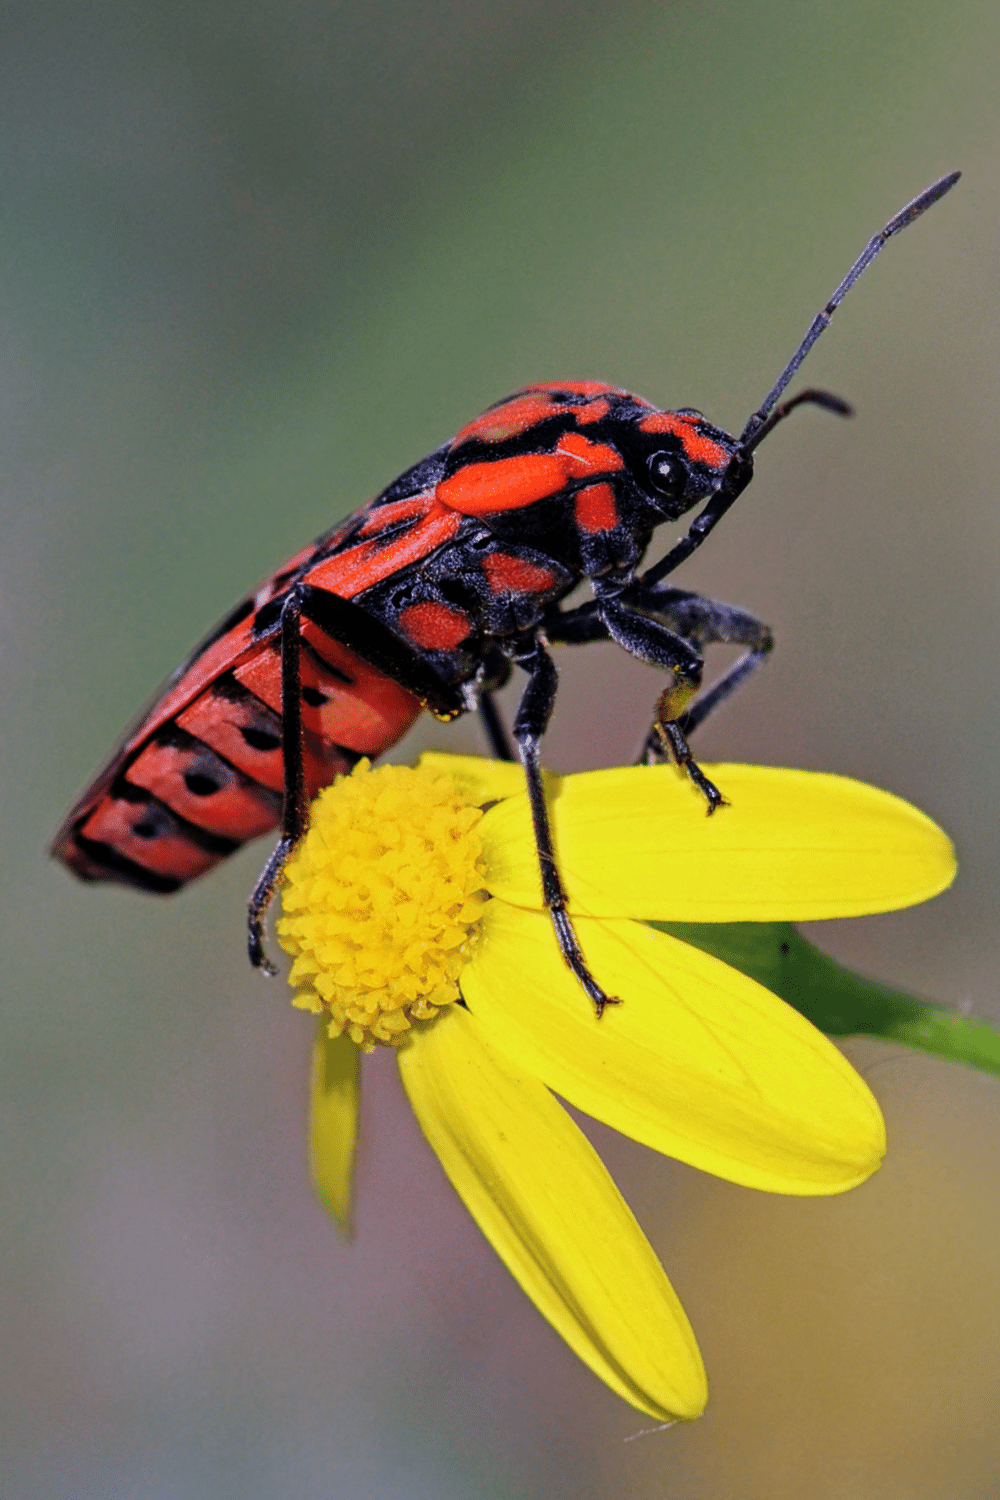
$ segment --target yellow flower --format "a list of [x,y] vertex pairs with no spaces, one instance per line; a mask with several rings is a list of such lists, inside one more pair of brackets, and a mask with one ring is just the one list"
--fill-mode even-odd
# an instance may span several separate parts
[[891,910],[932,897],[954,878],[953,852],[944,834],[915,808],[877,789],[828,775],[729,765],[706,768],[732,804],[709,820],[702,801],[672,767],[642,767],[547,779],[555,847],[583,952],[598,982],[623,1002],[598,1016],[563,960],[541,898],[537,859],[521,768],[470,757],[426,755],[415,769],[359,767],[316,800],[310,830],[288,865],[278,936],[294,958],[295,1004],[321,1015],[313,1078],[312,1169],[317,1192],[343,1228],[350,1223],[352,1170],[359,1103],[359,1052],[380,1043],[396,1045],[401,1078],[423,1131],[469,1211],[524,1290],[585,1363],[627,1402],[658,1420],[697,1417],[708,1398],[703,1364],[687,1318],[649,1244],[600,1160],[553,1094],[653,1148],[740,1184],[787,1194],[832,1194],[855,1186],[877,1169],[884,1151],[883,1119],[869,1090],[827,1038],[766,989],[708,954],[646,926],[641,919],[701,922],[804,920]]

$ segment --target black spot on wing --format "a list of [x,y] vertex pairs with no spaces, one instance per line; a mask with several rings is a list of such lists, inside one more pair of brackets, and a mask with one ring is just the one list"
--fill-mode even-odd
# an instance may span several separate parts
[[87,882],[112,881],[155,894],[170,894],[176,892],[185,882],[181,879],[149,870],[123,855],[105,843],[89,839],[78,832],[72,836],[72,842],[86,863],[74,863],[73,868],[78,877]]
[[239,733],[249,747],[262,752],[269,752],[279,749],[282,743],[281,736],[270,731],[251,726],[239,726]]
[[222,784],[211,776],[194,770],[185,771],[183,778],[186,788],[193,796],[206,797],[218,792],[221,788]]
[[227,857],[242,845],[239,841],[209,831],[189,822],[169,808],[151,793],[127,780],[124,775],[120,775],[113,784],[110,795],[117,800],[135,805],[141,811],[131,826],[137,837],[150,841],[166,836],[183,838],[197,848],[221,858]]

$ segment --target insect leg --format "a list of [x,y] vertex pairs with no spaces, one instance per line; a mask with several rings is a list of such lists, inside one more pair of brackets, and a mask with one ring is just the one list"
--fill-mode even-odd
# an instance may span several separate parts
[[281,608],[281,686],[284,789],[281,836],[259,878],[248,903],[248,951],[251,964],[270,977],[278,973],[264,949],[263,927],[267,912],[274,898],[286,863],[308,824],[308,799],[305,775],[300,672],[302,591],[295,587],[290,591]]
[[518,755],[496,703],[495,693],[506,685],[510,678],[512,669],[510,657],[497,645],[492,645],[485,652],[480,672],[477,676],[477,704],[484,732],[494,759],[510,762],[517,761]]
[[[732,644],[747,647],[746,653],[714,684],[682,712],[677,721],[685,737],[692,733],[764,662],[774,646],[770,629],[747,612],[723,602],[711,600],[687,590],[662,586],[629,594],[628,599],[641,613],[659,621],[700,651],[710,644]],[[580,644],[613,638],[599,613],[600,603],[594,599],[568,612],[554,608],[543,617],[543,628],[548,641],[561,644]],[[651,730],[639,755],[640,762],[662,753],[663,745],[655,730]]]
[[611,639],[608,629],[600,615],[598,601],[591,600],[570,610],[562,610],[557,606],[553,606],[543,614],[541,625],[546,639],[555,644],[583,644]]
[[701,655],[691,643],[659,621],[634,611],[630,606],[614,600],[601,601],[601,613],[611,638],[633,655],[670,673],[672,680],[657,701],[652,732],[663,747],[687,773],[693,783],[704,794],[710,814],[725,802],[718,789],[704,774],[696,763],[678,722],[700,685],[703,663]]
[[514,762],[518,757],[498,709],[492,692],[484,689],[479,695],[478,708],[484,731],[494,758],[501,761]]
[[[775,645],[769,628],[746,611],[720,601],[711,600],[686,590],[665,587],[647,595],[630,595],[630,602],[644,613],[649,613],[686,640],[701,649],[710,644],[742,645],[747,650],[718,681],[702,694],[679,716],[678,725],[685,737],[693,733],[766,659]],[[647,759],[662,751],[662,741],[654,725],[644,745],[639,759]]]
[[606,994],[590,973],[567,910],[567,899],[555,858],[540,766],[540,743],[550,718],[555,699],[558,677],[554,663],[540,641],[535,637],[524,651],[513,658],[528,674],[515,719],[513,733],[525,771],[542,883],[543,901],[549,911],[563,957],[593,1002],[599,1019],[607,1005],[620,1003],[617,998]]

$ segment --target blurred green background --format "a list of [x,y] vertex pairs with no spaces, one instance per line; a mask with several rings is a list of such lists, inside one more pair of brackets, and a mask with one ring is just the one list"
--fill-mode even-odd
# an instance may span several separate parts
[[[891,1155],[879,1178],[842,1200],[773,1199],[709,1179],[593,1130],[689,1309],[709,1367],[713,1399],[703,1421],[624,1443],[645,1424],[580,1367],[510,1281],[448,1190],[381,1056],[368,1069],[357,1242],[344,1246],[309,1196],[303,1142],[309,1024],[242,959],[242,907],[261,849],[170,902],[74,885],[44,854],[64,810],[148,693],[249,584],[507,391],[533,379],[602,378],[739,429],[866,238],[932,178],[957,166],[967,174],[955,193],[884,253],[810,359],[807,376],[857,404],[853,423],[803,411],[765,445],[753,488],[678,581],[752,608],[777,630],[776,659],[700,737],[701,755],[835,769],[881,783],[932,812],[956,838],[963,870],[955,889],[926,909],[812,932],[835,954],[896,983],[1000,1020],[996,779],[1000,540],[996,470],[1000,12],[984,0],[598,4],[593,0],[120,4],[38,2],[0,16],[0,463],[2,475],[4,1158],[0,1492],[11,1500],[268,1500],[630,1496],[740,1500],[984,1497],[997,1493],[999,1081],[885,1046],[847,1044],[887,1112]],[[654,676],[609,648],[569,654],[547,761],[563,770],[627,759],[657,690]],[[421,730],[405,745],[480,746],[474,723]]]

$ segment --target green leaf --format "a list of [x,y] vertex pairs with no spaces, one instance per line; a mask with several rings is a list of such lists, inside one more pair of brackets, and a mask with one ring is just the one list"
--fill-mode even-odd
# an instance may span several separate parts
[[840,1036],[864,1034],[903,1044],[1000,1075],[1000,1031],[983,1019],[968,1016],[859,975],[834,961],[806,940],[793,923],[745,923],[725,924],[656,922],[649,924],[718,957],[768,987],[825,1033]]

